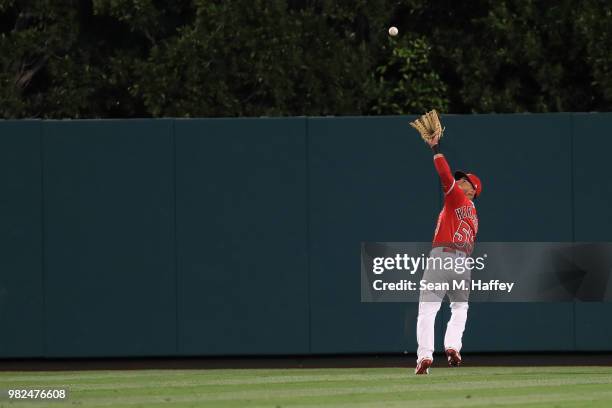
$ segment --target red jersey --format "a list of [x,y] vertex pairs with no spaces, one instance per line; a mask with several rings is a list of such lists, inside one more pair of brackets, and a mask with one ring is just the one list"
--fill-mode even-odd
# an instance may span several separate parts
[[464,251],[469,254],[472,252],[476,235],[478,230],[478,221],[476,209],[473,202],[467,198],[463,191],[458,187],[445,158],[441,155],[434,158],[434,165],[440,177],[444,193],[444,205],[439,215],[433,241],[433,246],[443,246],[455,248]]

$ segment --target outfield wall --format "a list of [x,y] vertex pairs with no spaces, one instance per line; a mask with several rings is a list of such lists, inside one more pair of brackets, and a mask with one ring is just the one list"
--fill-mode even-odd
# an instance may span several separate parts
[[[404,117],[328,117],[324,118],[182,119],[81,121],[0,121],[0,331],[0,357],[73,357],[227,355],[414,352],[416,304],[360,303],[359,243],[363,241],[428,241],[442,200],[430,154]],[[612,192],[606,155],[612,150],[612,114],[525,114],[517,115],[445,115],[447,130],[442,147],[454,168],[472,169],[483,179],[484,193],[477,203],[480,221],[479,241],[612,241]],[[473,303],[464,342],[465,351],[612,351],[612,304],[598,303],[523,304]],[[444,307],[437,323],[439,338],[450,312]]]

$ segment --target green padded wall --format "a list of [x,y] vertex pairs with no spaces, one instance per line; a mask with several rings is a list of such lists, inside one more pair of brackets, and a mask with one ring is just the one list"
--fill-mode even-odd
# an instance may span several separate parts
[[[573,114],[573,159],[574,177],[573,181],[574,201],[574,218],[575,238],[577,242],[601,241],[612,242],[612,183],[609,157],[612,150],[612,113],[599,113],[597,114]],[[576,323],[575,333],[577,349],[587,351],[610,350],[612,346],[612,303],[575,303]]]
[[169,355],[176,353],[176,283],[174,247],[174,198],[172,120],[130,120],[126,121],[50,121],[44,123],[43,133],[45,277],[45,301],[46,355],[55,357],[70,356],[114,356]]
[[40,137],[42,121],[0,121],[0,185],[2,189],[0,196],[0,246],[1,250],[0,262],[0,357],[27,357],[43,355],[43,292],[41,219],[42,207],[40,150]]
[[[327,117],[319,118],[189,119],[79,121],[0,121],[0,181],[4,191],[0,200],[0,323],[4,328],[0,341],[0,358],[37,357],[82,357],[406,352],[415,353],[416,304],[366,304],[360,302],[359,253],[361,241],[430,241],[442,199],[430,152],[408,124],[411,117]],[[612,241],[612,217],[608,214],[612,196],[607,155],[611,148],[612,114],[569,114],[444,115],[447,130],[442,147],[453,169],[473,170],[483,179],[484,191],[476,203],[480,219],[479,241]],[[466,351],[612,350],[611,304],[607,303],[471,304],[464,345]],[[444,307],[435,328],[440,335],[450,312]]]
[[[476,201],[479,218],[478,241],[496,242],[517,241],[572,241],[571,139],[570,114],[525,114],[521,115],[449,115],[444,118],[447,129],[443,146],[455,168],[473,171],[480,177],[483,185],[483,193]],[[464,341],[465,351],[538,351],[571,350],[574,345],[573,333],[574,321],[573,305],[569,303],[471,303]],[[445,310],[444,321],[450,316]]]
[[309,120],[310,224],[311,336],[313,353],[395,352],[416,349],[415,331],[417,304],[397,304],[360,303],[360,243],[367,241],[428,241],[432,238],[439,206],[439,186],[431,155],[420,139],[414,135],[406,117],[393,117],[349,118],[313,118]]
[[306,144],[306,118],[289,119],[238,119],[176,120],[177,202],[177,225],[179,317],[178,337],[180,354],[189,355],[252,354],[289,354],[309,352],[307,219],[308,215]]

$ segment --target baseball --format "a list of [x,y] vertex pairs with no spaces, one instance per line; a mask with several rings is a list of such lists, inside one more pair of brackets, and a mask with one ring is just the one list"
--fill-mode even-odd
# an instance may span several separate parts
[[397,27],[393,26],[391,27],[390,27],[388,31],[390,36],[396,36],[398,34],[398,30]]

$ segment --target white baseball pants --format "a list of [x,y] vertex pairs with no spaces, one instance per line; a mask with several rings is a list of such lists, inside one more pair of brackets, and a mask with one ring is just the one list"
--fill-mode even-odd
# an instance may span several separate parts
[[[417,361],[424,358],[433,359],[435,335],[435,320],[444,296],[448,295],[450,301],[451,316],[448,322],[444,339],[444,349],[453,348],[459,352],[462,347],[462,339],[467,319],[468,305],[467,298],[470,291],[450,291],[421,292],[421,299],[419,306],[417,324]],[[455,278],[469,280],[470,273],[457,274],[453,271],[443,271],[427,269],[422,277],[429,282],[448,282]],[[442,253],[441,248],[435,248],[430,252],[430,257],[438,256],[447,257],[459,257],[463,255],[451,253]]]

